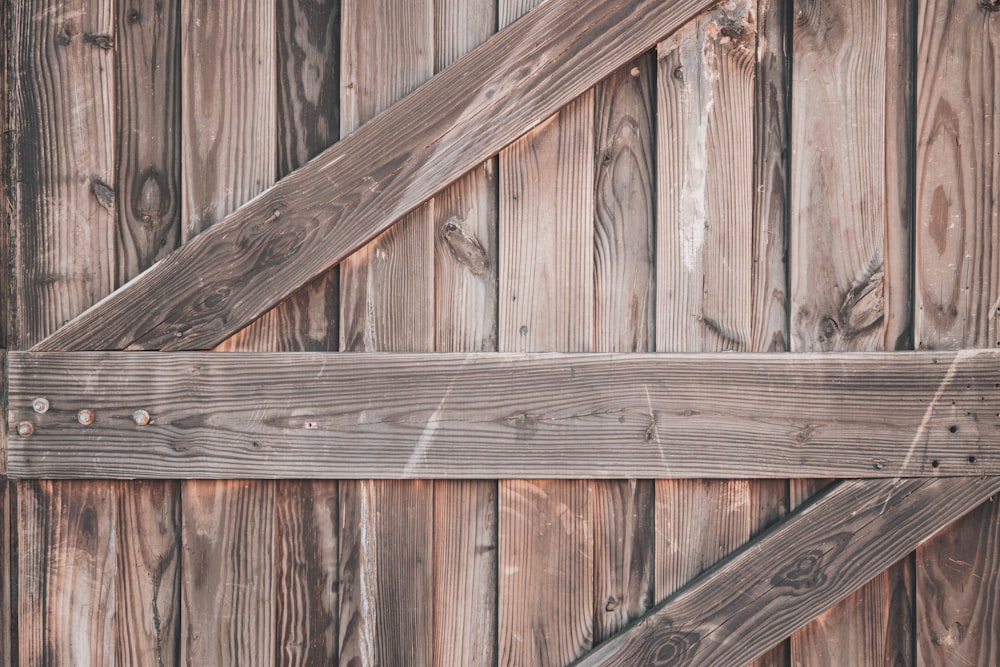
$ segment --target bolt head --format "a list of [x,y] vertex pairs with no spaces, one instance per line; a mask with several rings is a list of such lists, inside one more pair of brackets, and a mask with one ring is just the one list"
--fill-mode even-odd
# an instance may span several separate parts
[[136,425],[141,426],[147,425],[150,421],[150,417],[149,413],[145,410],[140,409],[135,411],[132,416],[133,421]]
[[23,437],[27,437],[33,435],[34,427],[32,423],[27,421],[21,421],[17,426],[17,434]]
[[47,412],[50,407],[50,403],[45,397],[39,397],[34,399],[32,405],[33,411],[39,414],[43,414]]
[[94,414],[92,410],[86,409],[82,409],[77,414],[77,421],[81,424],[85,426],[91,425],[94,421]]

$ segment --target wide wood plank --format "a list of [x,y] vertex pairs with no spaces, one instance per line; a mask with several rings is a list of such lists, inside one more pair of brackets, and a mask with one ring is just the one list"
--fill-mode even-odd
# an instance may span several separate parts
[[[260,102],[276,98],[275,5],[270,3],[215,2],[211,0],[182,0],[182,163],[183,203],[182,236],[186,244],[273,183],[276,177],[276,142],[261,139],[274,136],[276,104]],[[184,483],[181,488],[182,589],[181,660],[186,664],[271,665],[276,655],[274,544],[275,485],[269,482],[259,483],[207,481]],[[229,349],[253,349],[253,339],[233,341]]]
[[[9,471],[12,476],[285,476],[348,477],[527,476],[588,477],[952,476],[988,473],[1000,467],[994,443],[1000,428],[999,351],[798,355],[652,355],[384,354],[377,357],[349,354],[268,354],[9,353],[11,433]],[[43,416],[32,412],[31,401],[41,394],[52,406]],[[86,428],[75,421],[78,410],[93,409],[95,422]],[[136,408],[149,411],[151,423],[140,428],[132,421]],[[13,436],[22,420],[34,424],[31,436]]]
[[[1000,320],[997,315],[1000,298],[1000,221],[995,201],[1000,188],[1000,159],[996,147],[1000,137],[1000,89],[995,78],[1000,60],[1000,16],[993,3],[948,3],[934,0],[919,4],[917,50],[917,200],[915,340],[920,349],[938,349],[1000,346]],[[916,560],[917,665],[996,664],[1000,659],[1000,505],[995,501],[982,506],[918,550]]]
[[340,260],[415,207],[479,164],[654,42],[682,24],[711,0],[645,0],[588,2],[557,0],[546,2],[347,139],[339,143],[205,234],[189,243],[44,344],[38,349],[206,349],[230,336],[316,274]]
[[841,482],[805,506],[657,608],[637,624],[589,654],[576,666],[597,665],[737,665],[751,660],[832,605],[1000,489],[998,476],[972,479],[903,480],[856,480]]

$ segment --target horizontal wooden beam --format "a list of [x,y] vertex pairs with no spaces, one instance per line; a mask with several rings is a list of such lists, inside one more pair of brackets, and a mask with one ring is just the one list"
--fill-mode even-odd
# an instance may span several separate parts
[[854,480],[842,482],[744,547],[641,618],[635,624],[574,663],[576,667],[622,667],[638,665],[685,667],[748,664],[946,527],[1000,491],[1000,477],[891,480]]
[[[970,350],[955,352],[821,354],[439,354],[9,353],[9,474],[16,477],[155,478],[702,478],[962,476],[1000,473],[1000,351]],[[149,424],[134,424],[133,417],[140,409],[148,414]],[[41,411],[32,408],[36,399],[45,399]]]
[[40,351],[139,349],[184,350],[209,349],[238,331],[312,278],[350,254],[403,216],[523,134],[628,61],[710,5],[715,0],[551,0],[539,6],[392,107],[60,329],[33,349]]

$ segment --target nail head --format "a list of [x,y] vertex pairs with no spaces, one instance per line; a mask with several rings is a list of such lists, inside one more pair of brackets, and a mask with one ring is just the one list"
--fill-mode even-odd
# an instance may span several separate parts
[[94,412],[88,409],[84,409],[79,411],[77,415],[77,419],[79,423],[85,426],[92,424],[94,421]]
[[150,414],[145,410],[141,409],[135,411],[132,416],[133,421],[136,425],[140,426],[144,426],[150,423]]
[[27,421],[21,421],[17,426],[17,432],[20,436],[27,437],[33,435],[34,427],[32,423]]
[[43,397],[39,397],[33,400],[32,406],[33,410],[37,413],[41,414],[45,413],[49,410],[50,404],[46,398]]

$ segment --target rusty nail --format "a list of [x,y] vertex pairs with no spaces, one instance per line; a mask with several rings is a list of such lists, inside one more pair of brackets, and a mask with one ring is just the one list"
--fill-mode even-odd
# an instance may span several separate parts
[[132,416],[133,421],[136,425],[140,426],[144,426],[150,423],[150,414],[145,410],[141,409],[135,411]]
[[94,414],[92,410],[87,409],[83,409],[78,412],[77,417],[77,421],[81,424],[85,426],[91,425],[94,421]]
[[43,397],[39,397],[34,400],[32,406],[33,410],[37,413],[42,414],[46,413],[49,409],[50,405],[48,400]]
[[21,421],[17,426],[17,431],[18,435],[25,437],[32,436],[34,429],[33,423],[26,421]]

